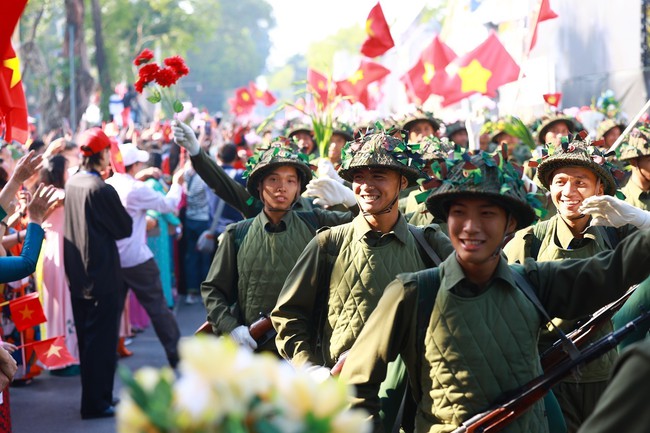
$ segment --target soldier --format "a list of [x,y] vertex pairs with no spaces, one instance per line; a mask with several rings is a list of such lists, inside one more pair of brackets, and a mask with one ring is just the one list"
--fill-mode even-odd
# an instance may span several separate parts
[[[313,176],[306,156],[287,140],[276,140],[268,148],[260,149],[247,163],[247,188],[250,194],[262,202],[264,207],[257,217],[229,225],[220,240],[216,255],[206,279],[200,286],[207,312],[208,320],[216,334],[228,334],[241,345],[258,350],[258,344],[251,335],[248,327],[260,317],[260,313],[268,314],[274,306],[287,275],[303,249],[313,237],[317,229],[324,226],[334,226],[351,220],[352,214],[315,209],[310,211],[292,211],[294,205]],[[274,342],[271,338],[260,349],[276,352]]]
[[441,124],[440,120],[434,117],[433,113],[419,109],[413,113],[407,114],[402,121],[401,130],[405,131],[409,143],[420,143],[424,137],[434,136],[438,136]]
[[[339,175],[351,183],[361,213],[350,223],[319,232],[307,246],[288,276],[271,317],[277,333],[276,343],[280,354],[296,366],[312,365],[315,375],[326,376],[344,352],[350,349],[377,303],[385,286],[400,272],[421,269],[433,266],[436,259],[424,252],[429,248],[444,259],[452,250],[446,236],[433,223],[422,230],[408,225],[396,206],[400,191],[415,183],[422,175],[423,158],[412,150],[412,146],[383,132],[368,135],[345,145]],[[403,365],[395,363],[386,385],[386,394],[390,396],[383,408],[386,412],[386,426],[391,429],[397,416],[396,411],[402,399],[403,389],[396,391],[403,382]]]
[[542,121],[542,122],[537,130],[537,135],[538,143],[543,146],[548,143],[558,144],[560,138],[568,135],[576,131],[576,126],[573,119],[567,116],[561,115],[555,115],[549,117]]
[[[518,231],[504,249],[509,263],[523,263],[529,257],[539,262],[554,261],[569,258],[586,258],[611,249],[633,229],[627,225],[618,229],[590,226],[590,217],[584,214],[582,208],[584,200],[590,197],[604,194],[611,196],[616,195],[617,187],[615,176],[617,169],[605,159],[600,150],[578,136],[562,137],[560,146],[549,148],[549,153],[538,166],[538,179],[549,192],[558,213],[545,221]],[[569,432],[575,432],[590,413],[605,387],[616,358],[616,352],[610,352],[581,369],[580,377],[568,377],[553,389],[564,414]],[[545,331],[540,338],[540,352],[546,351],[557,339],[555,332]],[[578,322],[553,319],[554,324],[566,332],[573,330]],[[609,322],[594,336],[594,340],[613,330]]]
[[[622,243],[612,252],[605,252],[589,259],[539,263],[527,259],[525,266],[509,266],[501,254],[502,244],[515,229],[527,227],[534,221],[539,204],[526,190],[518,174],[502,155],[482,153],[458,161],[450,171],[449,179],[426,200],[432,214],[445,216],[455,251],[437,268],[398,276],[387,288],[356,341],[343,368],[341,379],[356,386],[357,398],[353,399],[353,406],[369,410],[379,428],[377,390],[386,375],[386,364],[400,355],[405,361],[417,406],[415,425],[417,432],[451,432],[470,417],[487,409],[506,393],[515,390],[542,373],[536,342],[539,330],[543,323],[541,308],[553,316],[573,318],[582,316],[619,296],[632,284],[646,278],[650,270],[642,253],[650,247],[650,232],[646,230]],[[543,402],[539,401],[503,431],[529,433],[548,432]]]
[[636,207],[645,210],[650,210],[650,125],[640,125],[631,132],[624,140],[621,146],[619,160],[628,163],[631,169],[631,177],[621,191],[625,196],[625,200]]

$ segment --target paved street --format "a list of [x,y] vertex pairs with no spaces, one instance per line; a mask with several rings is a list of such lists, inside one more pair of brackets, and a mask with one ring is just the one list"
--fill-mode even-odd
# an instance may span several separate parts
[[[12,425],[14,433],[116,433],[115,419],[81,420],[79,413],[80,399],[80,376],[66,377],[56,377],[44,372],[29,385],[24,387],[14,387],[10,389]],[[119,364],[133,370],[146,366],[160,367],[166,365],[166,356],[151,326],[145,332],[138,334],[128,348],[134,352],[133,356],[120,360]],[[205,319],[205,311],[202,303],[187,305],[181,301],[176,310],[176,315],[183,336],[191,335]],[[116,374],[115,385],[117,397],[122,386]]]

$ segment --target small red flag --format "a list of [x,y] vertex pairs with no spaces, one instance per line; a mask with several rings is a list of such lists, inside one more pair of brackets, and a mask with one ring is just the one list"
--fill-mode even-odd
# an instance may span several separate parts
[[361,53],[368,57],[376,57],[383,54],[395,45],[392,37],[382,9],[379,1],[371,10],[366,21],[366,32],[368,37],[361,47]]
[[122,174],[126,173],[124,164],[117,140],[113,137],[109,138],[111,144],[110,149],[110,158],[113,169],[116,173],[120,173]]
[[444,97],[443,106],[447,106],[477,93],[495,97],[497,88],[504,84],[517,80],[520,68],[498,39],[495,32],[491,32],[487,39],[472,51],[453,60],[445,70],[453,68],[453,72],[448,76],[444,86],[437,93]]
[[11,44],[11,37],[27,3],[27,0],[10,0],[12,1],[3,2],[2,7],[2,24],[0,27],[0,53],[4,54]]
[[242,106],[238,98],[234,97],[227,100],[231,108],[231,112],[236,116],[234,117],[244,116],[250,114],[253,110],[254,105],[246,105]]
[[405,84],[411,102],[414,102],[420,105],[426,101],[430,94],[435,94],[444,83],[445,75],[443,72],[444,68],[457,56],[454,51],[441,41],[437,35],[433,40],[423,51],[418,61],[413,68],[403,75],[400,80]]
[[265,106],[270,106],[274,104],[276,100],[275,96],[268,90],[262,90],[257,87],[254,82],[249,82],[249,89],[255,100],[261,101]]
[[326,76],[308,67],[307,74],[307,83],[308,91],[311,91],[315,93],[320,101],[325,107],[328,103],[328,86],[332,88],[332,85]]
[[561,100],[562,94],[563,93],[552,93],[548,94],[543,94],[544,101],[548,104],[557,108],[559,105]]
[[12,318],[16,328],[20,332],[44,322],[47,320],[44,314],[42,306],[40,302],[38,292],[34,292],[10,301],[9,305]]
[[237,89],[235,95],[236,100],[238,105],[242,107],[253,107],[255,104],[255,100],[249,89],[243,87]]
[[79,362],[68,352],[63,335],[33,343],[31,345],[39,360],[46,368],[53,369],[62,368]]
[[533,23],[532,30],[532,34],[529,51],[533,49],[536,43],[537,37],[537,32],[539,23],[552,19],[559,17],[550,7],[549,0],[541,0],[539,10],[536,21]]
[[379,64],[368,60],[362,60],[360,66],[354,74],[345,80],[336,82],[336,89],[338,94],[345,96],[350,96],[356,101],[360,102],[365,101],[364,94],[369,84],[379,80],[383,78],[390,73],[390,70]]

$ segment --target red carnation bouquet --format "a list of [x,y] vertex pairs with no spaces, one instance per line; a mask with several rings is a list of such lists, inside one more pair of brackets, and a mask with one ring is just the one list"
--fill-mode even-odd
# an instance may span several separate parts
[[174,56],[163,59],[163,67],[152,61],[154,55],[152,51],[148,49],[144,49],[133,61],[134,65],[138,67],[138,79],[134,85],[135,89],[138,93],[142,93],[145,87],[150,86],[150,94],[147,98],[148,101],[155,103],[161,102],[165,108],[174,113],[180,113],[183,109],[183,104],[171,94],[171,87],[176,84],[181,77],[188,75],[189,70],[183,58],[179,56]]

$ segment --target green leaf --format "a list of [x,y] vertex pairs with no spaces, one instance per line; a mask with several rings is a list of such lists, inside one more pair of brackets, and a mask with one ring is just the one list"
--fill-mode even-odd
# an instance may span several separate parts
[[154,89],[152,92],[152,94],[146,98],[149,102],[154,103],[158,103],[161,101],[162,97],[162,96],[159,90],[158,89]]
[[173,109],[175,113],[179,113],[182,112],[184,108],[183,103],[182,104],[179,100],[175,100],[173,103]]

